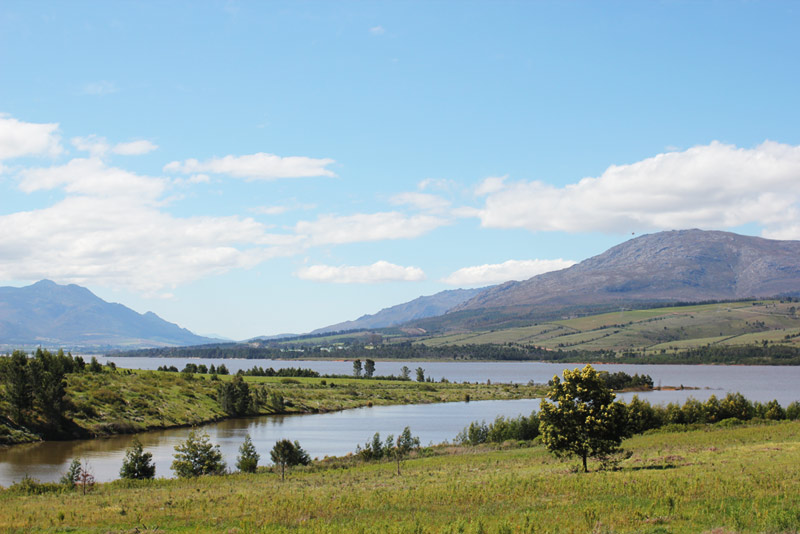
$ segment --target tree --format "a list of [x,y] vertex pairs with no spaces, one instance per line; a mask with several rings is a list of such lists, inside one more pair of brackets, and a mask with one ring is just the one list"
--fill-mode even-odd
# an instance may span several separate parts
[[401,374],[403,379],[406,380],[410,380],[410,370],[407,366],[403,366],[401,369]]
[[392,452],[396,460],[397,466],[397,474],[400,475],[400,466],[401,462],[411,451],[420,447],[420,439],[411,435],[410,428],[407,426],[397,438],[395,445],[391,452]]
[[281,468],[281,480],[285,480],[285,471],[287,466],[289,467],[297,465],[307,465],[311,462],[308,454],[303,450],[297,441],[292,442],[286,438],[277,442],[270,453],[272,461]]
[[126,454],[120,472],[120,477],[124,479],[137,479],[141,480],[154,478],[156,468],[152,461],[152,453],[148,453],[143,452],[143,447],[138,438],[134,437],[130,448],[126,449]]
[[575,455],[581,458],[584,472],[588,472],[587,458],[608,455],[618,451],[622,440],[627,434],[626,408],[624,404],[614,401],[615,397],[592,366],[588,365],[582,369],[564,370],[562,382],[556,375],[546,397],[549,401],[543,399],[540,406],[540,429],[542,440],[550,451],[559,456]]
[[61,478],[60,481],[61,484],[70,488],[74,487],[78,482],[82,467],[81,460],[76,458],[71,461],[70,465],[67,470]]
[[260,457],[255,448],[248,433],[245,437],[244,441],[239,449],[239,455],[237,459],[236,466],[241,472],[252,473],[256,471],[258,462]]
[[0,376],[6,387],[6,397],[12,409],[14,421],[19,424],[24,422],[25,412],[33,407],[33,393],[29,370],[28,369],[28,357],[23,351],[15,350],[10,358],[3,358]]
[[353,363],[353,374],[356,378],[361,376],[362,368],[362,363],[360,359],[356,359]]
[[218,445],[212,445],[206,432],[199,433],[192,428],[186,441],[175,446],[175,455],[171,467],[178,477],[185,478],[206,475],[223,473],[226,467]]
[[375,362],[371,359],[367,359],[365,360],[364,371],[364,376],[368,378],[370,378],[374,375],[375,369]]
[[425,380],[425,372],[423,368],[419,367],[416,370],[416,378],[417,382],[424,382]]

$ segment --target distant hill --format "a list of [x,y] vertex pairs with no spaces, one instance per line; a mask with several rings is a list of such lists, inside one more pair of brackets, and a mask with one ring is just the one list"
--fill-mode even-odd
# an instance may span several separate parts
[[672,302],[722,301],[783,295],[800,295],[800,241],[779,241],[718,231],[694,230],[661,232],[637,237],[566,269],[543,274],[521,282],[510,281],[487,289],[452,309],[444,316],[416,323],[424,328],[441,330],[482,328],[492,324],[510,324],[521,318],[532,318],[562,313],[572,314],[587,310],[609,310],[619,306]]
[[386,328],[412,321],[440,315],[475,296],[487,288],[479,288],[475,289],[463,289],[447,290],[428,296],[422,296],[409,302],[383,309],[374,314],[364,315],[356,320],[340,323],[315,330],[310,334],[317,334],[349,330]]
[[39,345],[50,347],[97,349],[116,347],[130,348],[205,344],[219,340],[198,336],[187,330],[162,319],[152,312],[140,314],[120,304],[106,302],[87,289],[77,285],[60,285],[48,280],[43,280],[30,286],[20,288],[10,287],[0,287],[0,346],[9,347]]

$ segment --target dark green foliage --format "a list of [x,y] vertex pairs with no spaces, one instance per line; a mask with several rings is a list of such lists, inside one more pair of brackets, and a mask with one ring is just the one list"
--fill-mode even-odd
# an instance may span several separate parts
[[221,382],[217,387],[217,397],[221,407],[228,415],[237,416],[245,415],[254,411],[253,403],[250,394],[250,390],[248,385],[240,375],[235,375],[231,381]]
[[364,371],[364,376],[367,378],[372,378],[374,374],[375,370],[375,362],[371,359],[367,359],[365,360]]
[[156,467],[152,462],[152,453],[144,452],[142,444],[135,436],[130,446],[127,450],[120,472],[121,479],[154,479]]
[[88,371],[94,373],[100,373],[104,370],[103,369],[102,365],[98,362],[97,358],[93,356],[88,367]]
[[192,429],[185,442],[178,444],[175,448],[174,460],[170,466],[178,477],[185,478],[207,475],[222,474],[225,470],[225,464],[218,446],[211,444],[208,435]]
[[356,455],[357,455],[364,460],[379,460],[385,457],[389,457],[392,453],[394,445],[394,439],[392,435],[388,436],[385,442],[381,441],[380,434],[376,432],[371,440],[366,442],[363,449],[359,446],[356,447]]
[[455,442],[465,445],[477,445],[483,443],[502,443],[509,440],[522,441],[529,441],[535,439],[539,434],[539,418],[537,413],[533,412],[530,416],[519,416],[515,418],[506,418],[502,416],[498,416],[493,423],[488,425],[484,422],[473,422],[456,436]]
[[302,448],[297,441],[292,442],[286,438],[277,442],[270,453],[271,459],[275,465],[279,466],[281,470],[281,480],[285,480],[285,473],[286,467],[291,467],[297,465],[307,465],[311,462],[308,454]]
[[361,377],[362,369],[362,363],[360,359],[357,359],[353,361],[353,376],[358,378]]
[[237,459],[236,466],[239,471],[247,473],[255,473],[260,457],[255,448],[248,433],[239,449],[239,455]]
[[0,358],[0,382],[4,385],[14,420],[19,424],[29,421],[36,426],[43,426],[56,429],[62,422],[63,414],[67,407],[65,398],[66,388],[65,374],[79,372],[83,366],[77,364],[71,355],[66,355],[60,350],[55,354],[40,348],[29,358],[23,351],[15,351],[12,355]]
[[416,370],[416,381],[419,382],[424,382],[425,380],[425,372],[423,368],[419,367]]
[[653,379],[648,375],[644,375],[635,374],[632,376],[622,371],[611,373],[601,370],[598,374],[608,388],[612,390],[635,389],[640,389],[649,390],[653,388]]
[[800,402],[794,401],[787,406],[785,413],[786,419],[791,420],[795,420],[800,419]]
[[540,406],[540,429],[542,440],[549,450],[559,456],[575,455],[582,459],[584,472],[588,472],[587,457],[606,456],[617,451],[628,430],[625,404],[614,401],[615,397],[592,366],[588,365],[584,369],[564,370],[563,381],[556,376],[552,382],[552,387]]
[[401,369],[401,374],[403,379],[406,380],[410,380],[410,370],[407,366],[403,366]]

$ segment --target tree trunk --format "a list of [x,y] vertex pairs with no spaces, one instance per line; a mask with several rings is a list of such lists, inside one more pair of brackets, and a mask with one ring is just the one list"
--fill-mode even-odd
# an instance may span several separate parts
[[587,455],[583,453],[582,458],[584,473],[588,473],[587,460]]
[[285,479],[285,463],[281,463],[281,477],[282,483]]
[[398,454],[397,459],[397,474],[399,477],[401,473],[400,470],[400,457]]

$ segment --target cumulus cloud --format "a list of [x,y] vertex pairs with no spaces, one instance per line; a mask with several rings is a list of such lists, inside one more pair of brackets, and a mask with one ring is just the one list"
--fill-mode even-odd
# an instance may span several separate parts
[[447,220],[439,217],[428,215],[408,216],[398,212],[380,212],[371,214],[358,214],[347,216],[339,216],[327,215],[319,217],[316,221],[299,221],[295,227],[295,232],[308,240],[311,245],[335,244],[408,238],[418,237],[446,224]]
[[104,157],[110,152],[115,154],[124,155],[140,155],[148,153],[159,148],[155,144],[147,140],[140,140],[129,142],[119,143],[112,146],[106,138],[95,135],[90,135],[83,137],[76,137],[71,140],[72,145],[77,149],[81,151],[88,152],[93,157]]
[[0,279],[35,280],[46,277],[76,283],[92,282],[114,287],[126,287],[150,295],[164,294],[164,290],[201,278],[239,268],[250,268],[270,258],[294,254],[303,249],[299,238],[291,234],[269,234],[266,226],[252,219],[237,216],[219,217],[176,217],[163,210],[163,203],[170,182],[162,178],[145,176],[109,166],[99,158],[72,159],[64,165],[26,169],[17,174],[18,186],[24,192],[58,190],[66,193],[66,198],[48,207],[0,216]]
[[335,177],[335,173],[325,167],[334,163],[334,159],[324,158],[313,158],[297,156],[285,157],[264,153],[257,153],[249,155],[237,156],[230,155],[220,158],[213,158],[202,162],[196,159],[189,159],[182,161],[173,161],[164,166],[164,171],[188,174],[200,173],[224,174],[236,177],[250,179],[272,180],[282,178],[314,177],[318,176]]
[[296,274],[297,278],[322,282],[345,283],[373,283],[397,281],[420,281],[426,279],[423,271],[416,267],[404,267],[381,260],[367,266],[339,266],[315,265],[302,268]]
[[4,114],[0,114],[0,160],[31,156],[48,156],[53,157],[61,154],[63,150],[58,132],[59,125],[55,123],[33,123],[23,122]]
[[136,197],[139,202],[155,201],[164,191],[167,183],[164,179],[139,175],[122,169],[108,166],[98,158],[76,158],[63,165],[44,168],[25,169],[19,173],[19,188],[26,193],[61,188],[68,193],[105,197]]
[[408,192],[395,195],[389,201],[395,205],[408,205],[422,211],[436,212],[440,213],[448,209],[451,205],[450,201],[435,195],[425,193],[413,192]]
[[448,284],[460,286],[477,286],[501,283],[512,280],[525,280],[537,275],[570,267],[576,263],[575,261],[562,259],[546,260],[537,259],[533,260],[511,260],[498,264],[490,264],[461,268],[442,280]]
[[116,144],[113,148],[113,153],[121,155],[143,155],[155,150],[159,147],[147,139],[121,143]]
[[479,214],[483,226],[499,228],[524,228],[534,231],[557,231],[576,232],[589,231],[622,232],[695,227],[706,228],[731,228],[750,223],[762,225],[765,234],[800,236],[795,233],[800,223],[800,147],[768,141],[750,150],[716,142],[679,152],[669,152],[628,165],[611,166],[601,176],[587,178],[560,188],[539,181],[510,183],[498,178],[487,179],[477,190],[487,198]]

